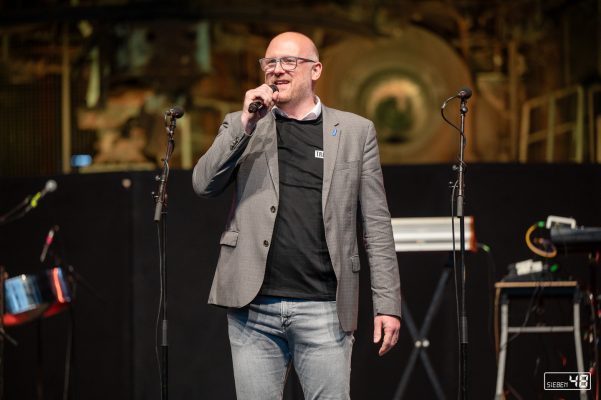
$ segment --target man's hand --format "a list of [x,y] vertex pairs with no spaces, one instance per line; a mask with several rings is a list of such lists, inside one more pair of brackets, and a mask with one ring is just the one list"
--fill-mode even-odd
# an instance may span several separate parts
[[400,320],[397,316],[381,315],[377,315],[374,319],[374,343],[380,342],[382,335],[382,329],[384,332],[384,336],[382,342],[382,346],[380,347],[379,354],[381,356],[388,352],[397,342],[398,340],[400,328]]
[[[252,89],[246,92],[243,104],[241,119],[242,126],[246,133],[250,134],[253,132],[257,122],[267,114],[275,104],[279,96],[279,92],[275,91],[269,86],[266,83],[254,89]],[[248,110],[250,104],[255,101],[259,101],[264,105],[261,109],[254,113],[250,113]]]

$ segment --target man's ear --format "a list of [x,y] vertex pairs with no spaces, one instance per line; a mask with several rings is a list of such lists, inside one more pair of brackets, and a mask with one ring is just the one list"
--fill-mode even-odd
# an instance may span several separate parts
[[320,62],[316,62],[312,67],[311,72],[312,77],[313,81],[314,81],[318,80],[321,75],[322,69],[323,67],[321,63]]

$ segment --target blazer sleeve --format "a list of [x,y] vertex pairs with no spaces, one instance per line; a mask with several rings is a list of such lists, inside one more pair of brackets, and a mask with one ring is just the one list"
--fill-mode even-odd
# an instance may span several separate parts
[[374,314],[392,315],[401,317],[401,297],[399,271],[392,230],[391,219],[386,198],[375,128],[370,120],[364,148],[359,199],[361,208],[363,227],[363,238],[370,268],[372,294]]
[[243,130],[240,118],[241,112],[227,114],[219,129],[218,134],[210,148],[207,151],[199,160],[194,168],[192,178],[194,191],[201,197],[213,197],[221,194],[235,178],[238,164],[242,155],[250,140],[251,136],[245,134]]

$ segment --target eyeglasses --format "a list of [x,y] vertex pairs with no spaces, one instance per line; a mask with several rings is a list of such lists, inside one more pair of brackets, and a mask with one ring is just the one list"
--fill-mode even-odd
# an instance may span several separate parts
[[277,66],[278,61],[284,71],[292,71],[297,67],[298,61],[310,62],[314,63],[318,61],[299,57],[291,56],[283,56],[285,57],[273,58],[264,58],[258,59],[262,70],[266,72],[272,72]]

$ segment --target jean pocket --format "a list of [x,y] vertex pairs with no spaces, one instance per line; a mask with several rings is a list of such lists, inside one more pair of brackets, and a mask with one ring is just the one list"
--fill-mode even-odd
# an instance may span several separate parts
[[351,268],[352,272],[359,272],[361,267],[360,266],[360,260],[358,255],[356,255],[351,257]]

